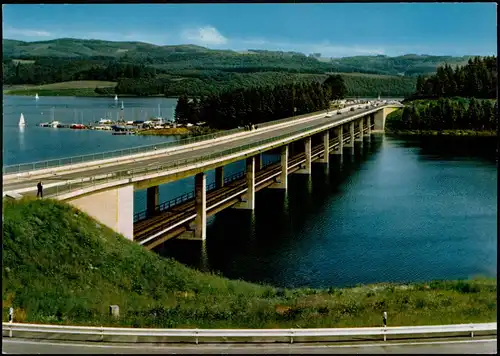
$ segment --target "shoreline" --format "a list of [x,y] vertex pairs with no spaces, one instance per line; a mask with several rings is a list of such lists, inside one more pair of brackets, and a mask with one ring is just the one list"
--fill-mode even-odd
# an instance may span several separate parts
[[384,133],[401,136],[447,136],[462,137],[464,136],[469,137],[473,136],[488,137],[494,137],[498,135],[495,131],[479,130],[445,130],[441,131],[435,130],[392,130],[386,129]]

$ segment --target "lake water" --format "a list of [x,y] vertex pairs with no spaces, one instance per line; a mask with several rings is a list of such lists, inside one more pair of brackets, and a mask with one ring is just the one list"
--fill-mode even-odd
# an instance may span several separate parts
[[[155,251],[202,270],[219,271],[225,276],[287,287],[305,286],[316,287],[342,286],[386,281],[403,282],[437,279],[465,278],[476,275],[496,276],[497,254],[497,193],[496,138],[408,139],[379,135],[361,149],[357,147],[353,156],[346,152],[342,160],[332,154],[328,172],[319,164],[314,164],[312,176],[290,175],[288,192],[266,189],[256,194],[256,208],[254,212],[228,209],[209,219],[206,243],[170,240]],[[96,120],[113,110],[114,100],[99,98],[40,98],[37,104],[33,98],[4,96],[4,165],[99,152],[161,142],[175,138],[136,136],[113,136],[108,132],[38,128],[34,124],[50,120],[51,107],[56,106],[56,119],[65,122],[73,121],[75,109],[84,113],[84,122]],[[152,99],[124,98],[126,114],[133,117],[156,112],[159,102],[164,116],[171,116],[175,105],[175,99],[156,98]],[[160,187],[160,200],[165,201],[192,190],[194,179],[188,178]],[[145,190],[135,193],[135,212],[145,209]],[[242,162],[237,162],[225,168],[226,175],[245,169]],[[22,135],[17,126],[20,112],[24,113],[28,125]],[[214,175],[212,170],[208,174],[207,183],[213,182]],[[264,162],[278,158],[274,156],[264,155]]]
[[[51,121],[52,117],[52,108],[54,108],[54,119],[66,124],[95,122],[102,118],[107,116],[115,119],[121,105],[121,100],[117,103],[111,98],[40,97],[37,102],[33,97],[11,96],[3,96],[3,138],[4,142],[3,161],[4,166],[9,165],[102,152],[158,143],[174,140],[174,137],[142,136],[129,135],[125,136],[113,135],[109,132],[86,130],[58,129],[39,127],[39,123]],[[144,119],[157,114],[159,104],[162,115],[172,118],[177,99],[159,98],[123,98],[124,106],[124,118],[127,120]],[[22,112],[27,124],[23,132],[18,128],[19,117]]]
[[387,281],[400,282],[466,278],[477,275],[497,276],[497,170],[495,162],[496,139],[465,139],[440,141],[438,137],[422,141],[383,136],[372,136],[372,143],[361,150],[357,148],[354,156],[345,153],[342,164],[337,156],[332,155],[328,174],[321,165],[313,164],[312,176],[290,175],[288,193],[277,190],[266,189],[256,194],[256,207],[254,213],[240,210],[225,210],[209,220],[206,242],[170,240],[155,250],[160,254],[173,257],[186,264],[207,271],[217,271],[230,278],[267,283],[284,287],[338,287]]

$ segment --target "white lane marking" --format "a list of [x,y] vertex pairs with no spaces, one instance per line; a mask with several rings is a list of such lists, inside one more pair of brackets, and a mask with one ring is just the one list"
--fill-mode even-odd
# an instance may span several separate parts
[[362,344],[336,345],[296,345],[292,346],[278,345],[270,343],[262,343],[250,344],[243,346],[229,343],[225,344],[220,344],[216,346],[212,345],[205,346],[203,343],[197,345],[193,344],[186,344],[182,346],[172,344],[172,346],[163,344],[160,346],[156,346],[153,344],[143,345],[145,344],[129,345],[99,345],[83,343],[74,344],[63,342],[59,343],[55,343],[40,341],[8,340],[10,339],[3,338],[2,343],[23,344],[39,344],[54,346],[62,346],[110,348],[120,348],[129,349],[138,348],[161,349],[185,349],[192,348],[209,349],[217,350],[223,347],[228,348],[236,349],[240,348],[245,349],[250,349],[254,346],[264,348],[267,346],[274,348],[281,348],[285,349],[294,348],[300,349],[315,348],[334,348],[379,347],[402,346],[429,345],[459,344],[466,343],[486,343],[497,342],[497,339],[471,340],[442,341],[424,342],[417,342],[399,343],[395,342],[391,343]]

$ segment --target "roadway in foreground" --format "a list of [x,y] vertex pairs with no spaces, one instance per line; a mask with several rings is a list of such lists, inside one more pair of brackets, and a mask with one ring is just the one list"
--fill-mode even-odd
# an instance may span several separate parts
[[72,343],[51,341],[51,342],[32,340],[28,339],[2,338],[2,352],[9,354],[124,354],[195,354],[199,353],[208,354],[341,354],[383,354],[387,353],[394,354],[497,354],[497,339],[487,338],[443,340],[439,341],[410,341],[380,343],[350,344],[323,344],[319,343],[303,344],[202,344],[198,345],[186,344],[159,345],[147,344],[120,344]]

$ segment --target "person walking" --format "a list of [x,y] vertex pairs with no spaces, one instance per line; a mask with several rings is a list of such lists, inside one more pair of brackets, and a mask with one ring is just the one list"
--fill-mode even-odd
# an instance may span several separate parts
[[41,181],[39,181],[37,185],[37,199],[38,197],[43,198],[43,186]]

